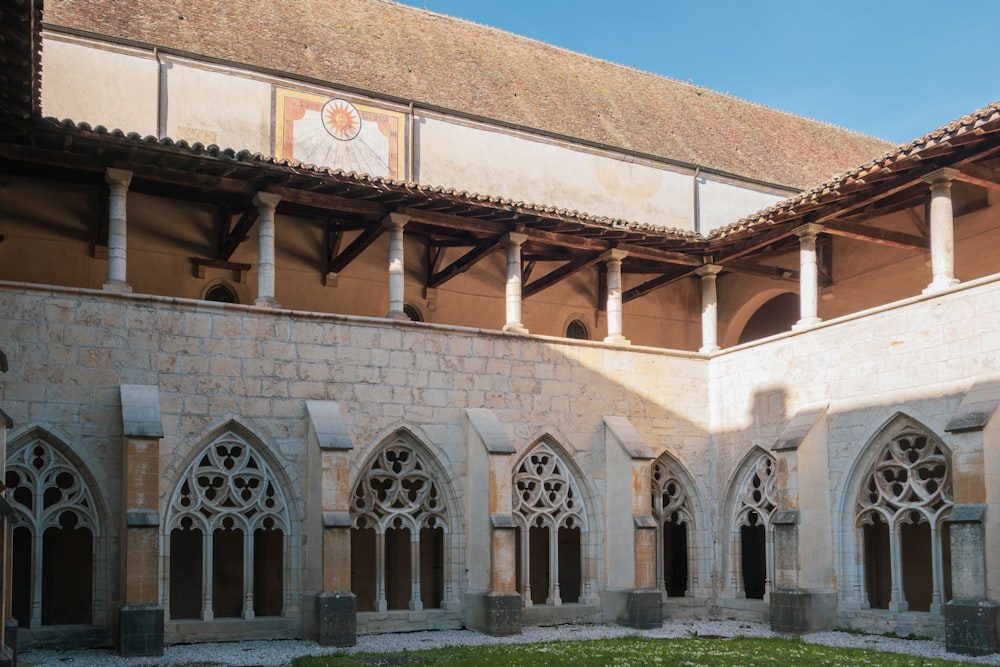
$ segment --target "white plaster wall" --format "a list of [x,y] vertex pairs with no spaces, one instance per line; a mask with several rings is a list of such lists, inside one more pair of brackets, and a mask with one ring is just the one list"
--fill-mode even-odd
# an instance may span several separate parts
[[243,149],[273,155],[271,136],[271,102],[272,88],[270,84],[230,72],[222,72],[195,66],[178,59],[164,59],[164,73],[166,84],[166,135],[176,139],[184,139],[190,142],[198,141],[206,145],[214,144],[238,150]]
[[43,71],[41,94],[43,115],[72,120],[145,135],[155,134],[157,125],[157,64],[149,51],[117,47],[109,50],[95,48],[79,40],[63,41],[46,33],[43,37],[42,64]]
[[709,179],[700,175],[698,179],[699,197],[699,231],[706,234],[716,229],[733,223],[744,217],[766,208],[786,198],[792,194],[779,195],[751,187],[753,186],[741,187],[728,183]]
[[554,205],[587,213],[658,225],[688,229],[693,229],[693,180],[691,176],[628,161],[617,160],[553,143],[535,140],[508,132],[493,131],[485,126],[475,127],[419,115],[416,120],[417,181],[534,203]]

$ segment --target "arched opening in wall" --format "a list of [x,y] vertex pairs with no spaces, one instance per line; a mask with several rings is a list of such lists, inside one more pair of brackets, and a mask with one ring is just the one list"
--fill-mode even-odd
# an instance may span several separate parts
[[240,303],[236,291],[229,285],[223,282],[220,282],[213,285],[209,286],[204,295],[204,300],[208,301],[224,303]]
[[445,574],[448,525],[448,511],[440,488],[423,456],[401,436],[379,451],[368,466],[355,487],[352,497],[352,533],[351,556],[352,587],[359,611],[416,610],[441,607],[445,599]]
[[651,471],[652,511],[659,535],[657,542],[659,549],[657,565],[659,588],[667,592],[668,597],[683,597],[687,594],[689,578],[689,556],[688,539],[689,527],[693,522],[692,503],[682,478],[680,465],[665,454],[653,464]]
[[776,506],[776,493],[775,460],[768,454],[760,450],[750,464],[745,466],[738,488],[734,528],[734,541],[738,553],[734,554],[735,560],[739,565],[737,581],[745,597],[751,599],[768,599],[772,580],[772,564],[769,558],[772,537],[771,518]]
[[67,510],[59,516],[59,525],[48,528],[43,535],[42,592],[42,625],[87,624],[91,622],[93,579],[93,535],[89,529],[79,524],[79,516]]
[[244,533],[236,527],[232,517],[227,517],[222,520],[222,525],[214,530],[212,536],[213,551],[212,590],[213,611],[216,618],[239,618],[243,615],[244,581],[243,556]]
[[356,598],[356,607],[358,611],[376,611],[375,603],[376,597],[376,568],[371,565],[377,562],[376,549],[376,532],[371,522],[362,517],[358,519],[351,532],[351,589]]
[[[950,533],[945,520],[953,505],[949,453],[937,439],[904,420],[883,437],[878,456],[865,475],[855,508],[855,524],[862,547],[866,599],[871,607],[900,611],[938,612],[950,596],[950,550],[947,546]],[[899,591],[900,599],[893,598],[893,591]]]
[[870,515],[871,522],[862,526],[864,555],[865,581],[869,606],[876,609],[889,609],[891,578],[890,561],[889,528],[883,517],[876,515]]
[[191,518],[187,517],[170,534],[170,552],[169,591],[170,599],[169,616],[174,619],[197,619],[201,617],[202,607],[202,557],[203,535],[201,530],[195,527]]
[[581,340],[589,340],[590,338],[589,331],[586,325],[579,319],[573,319],[568,324],[566,328],[566,338]]
[[254,618],[260,616],[280,616],[283,611],[286,539],[289,522],[284,493],[271,467],[246,439],[234,432],[227,430],[197,455],[182,477],[174,492],[168,513],[170,597],[168,607],[172,619]]
[[19,627],[26,628],[30,627],[31,613],[31,573],[33,537],[29,529],[24,526],[17,526],[12,532],[12,615],[16,620]]
[[582,537],[587,528],[583,497],[569,469],[552,448],[542,442],[534,446],[516,468],[513,478],[513,512],[518,528],[516,539],[518,559],[516,570],[519,591],[525,606],[545,604],[552,605],[580,602],[584,584],[582,565],[583,551]]
[[763,304],[749,319],[740,334],[738,342],[740,344],[789,331],[798,320],[800,315],[800,304],[798,295],[794,293],[784,293],[776,296]]
[[253,534],[254,564],[255,571],[253,577],[254,589],[255,616],[280,616],[283,607],[284,573],[284,535],[271,518],[264,521],[262,526],[256,529]]
[[766,591],[767,569],[766,540],[766,529],[759,521],[759,517],[752,513],[748,524],[740,527],[741,551],[741,567],[743,574],[743,587],[747,598],[754,599],[764,599]]
[[94,558],[98,525],[94,499],[79,470],[54,445],[38,437],[12,453],[8,459],[5,481],[8,491],[8,499],[14,511],[13,520],[12,568],[13,574],[12,611],[20,626],[91,624],[93,619],[94,597]]
[[415,306],[411,304],[404,304],[403,310],[405,315],[412,321],[417,322],[423,322],[424,320],[423,316],[420,310]]

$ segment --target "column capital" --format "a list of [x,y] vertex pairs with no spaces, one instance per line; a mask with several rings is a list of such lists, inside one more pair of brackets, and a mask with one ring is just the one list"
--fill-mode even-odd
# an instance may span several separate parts
[[960,174],[959,170],[952,168],[941,168],[923,176],[921,179],[932,186],[937,185],[949,184],[957,178]]
[[800,238],[810,237],[814,237],[826,229],[821,225],[814,223],[807,223],[792,230],[794,234]]
[[721,265],[713,264],[707,264],[695,269],[695,273],[702,277],[715,276],[722,272],[725,268]]
[[513,245],[520,246],[526,241],[528,237],[526,234],[517,232],[511,232],[502,237],[502,243],[505,245]]
[[105,180],[108,185],[115,185],[126,188],[130,185],[130,182],[133,175],[133,171],[113,168],[106,168]]
[[624,260],[629,255],[628,251],[615,248],[616,249],[610,249],[605,252],[599,257],[599,261],[607,262],[620,261]]
[[279,195],[273,193],[263,192],[257,192],[252,201],[253,205],[258,208],[265,208],[274,211],[281,200]]
[[410,215],[395,212],[391,212],[384,217],[382,221],[383,226],[389,229],[401,229],[410,221],[411,217]]

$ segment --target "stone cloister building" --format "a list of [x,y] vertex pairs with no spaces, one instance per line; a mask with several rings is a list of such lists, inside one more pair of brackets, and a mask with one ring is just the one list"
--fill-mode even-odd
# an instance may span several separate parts
[[[1000,581],[1000,442],[994,417],[1000,395],[1000,281],[993,250],[1000,241],[1000,107],[993,104],[900,147],[464,22],[378,0],[254,12],[246,2],[135,3],[131,11],[83,0],[2,0],[0,89],[0,343],[10,366],[0,378],[0,403],[5,415],[10,586],[4,588],[18,643],[114,644],[125,655],[156,654],[166,643],[259,637],[311,637],[324,644],[352,644],[358,634],[463,626],[503,635],[537,623],[614,622],[649,628],[666,618],[713,613],[763,620],[790,632],[841,626],[944,637],[956,651],[994,652]],[[252,44],[212,37],[236,28],[260,38]]]

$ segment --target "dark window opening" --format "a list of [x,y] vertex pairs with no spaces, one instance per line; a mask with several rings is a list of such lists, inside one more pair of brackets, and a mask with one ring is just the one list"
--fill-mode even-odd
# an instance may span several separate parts
[[184,519],[189,525],[184,528],[177,528],[170,532],[170,601],[169,616],[174,619],[200,619],[202,608],[202,561],[203,532],[190,526],[190,519]]
[[763,599],[766,592],[766,533],[765,528],[760,522],[753,525],[741,527],[741,559],[745,597],[751,599]]
[[687,524],[669,522],[663,525],[663,550],[665,586],[669,597],[682,597],[686,594],[688,575],[687,537]]
[[570,339],[589,340],[589,333],[585,324],[577,319],[573,319],[568,325],[566,331],[566,337]]
[[226,284],[220,283],[209,288],[206,292],[204,299],[208,301],[227,303],[239,303],[238,298],[234,290]]

